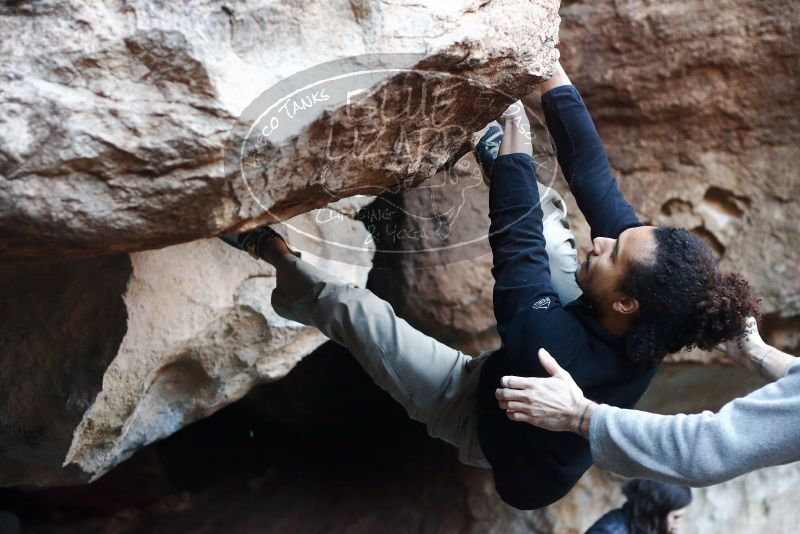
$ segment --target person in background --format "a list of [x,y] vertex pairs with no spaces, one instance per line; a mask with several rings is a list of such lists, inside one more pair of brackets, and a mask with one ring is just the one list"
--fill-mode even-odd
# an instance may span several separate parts
[[687,487],[640,479],[636,479],[626,482],[622,490],[627,500],[623,507],[609,512],[603,516],[588,529],[586,534],[677,534],[685,510],[692,501],[691,490]]

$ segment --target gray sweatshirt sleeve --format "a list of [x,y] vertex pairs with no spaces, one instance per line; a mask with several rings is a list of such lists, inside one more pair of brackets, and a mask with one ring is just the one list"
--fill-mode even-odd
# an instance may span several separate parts
[[756,469],[800,461],[800,361],[796,361],[790,368],[786,376],[724,406],[715,414],[708,411],[696,414],[665,416],[601,405],[595,411],[590,422],[590,445],[595,464],[602,469],[613,471],[628,477],[643,477],[671,483],[701,486],[716,484]]

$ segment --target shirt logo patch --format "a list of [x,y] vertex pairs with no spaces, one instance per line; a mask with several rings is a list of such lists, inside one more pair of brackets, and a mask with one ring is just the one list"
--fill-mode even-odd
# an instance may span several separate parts
[[532,305],[532,309],[548,309],[551,303],[551,299],[549,297],[545,297],[537,301]]

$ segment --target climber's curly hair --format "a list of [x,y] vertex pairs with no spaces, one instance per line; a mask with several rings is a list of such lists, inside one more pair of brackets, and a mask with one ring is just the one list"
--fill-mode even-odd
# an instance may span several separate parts
[[626,340],[626,354],[632,361],[658,363],[668,354],[697,347],[708,351],[719,343],[739,337],[744,333],[746,317],[759,317],[759,300],[752,296],[750,285],[739,273],[719,273],[716,261],[708,246],[685,229],[670,227],[654,228],[655,248],[655,260],[634,262],[620,281],[620,291],[639,300],[639,309]]

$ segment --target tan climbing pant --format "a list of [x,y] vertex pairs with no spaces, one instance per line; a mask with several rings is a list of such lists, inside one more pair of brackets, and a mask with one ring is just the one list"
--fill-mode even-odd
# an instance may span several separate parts
[[[316,327],[332,340],[348,348],[374,382],[403,406],[410,417],[425,424],[429,435],[443,440],[459,448],[459,460],[468,465],[490,467],[479,446],[477,431],[477,390],[481,363],[494,351],[487,351],[474,358],[450,347],[417,330],[396,315],[391,305],[368,290],[343,281],[292,255],[277,273],[277,286],[272,295],[272,304],[277,313],[285,318]],[[540,185],[544,218],[544,230],[554,286],[564,304],[579,297],[580,291],[573,278],[577,265],[574,236],[568,227],[564,202],[557,193]]]

